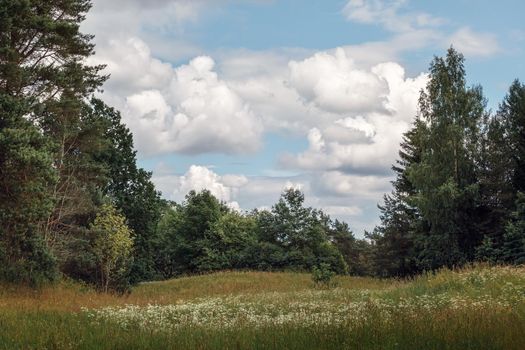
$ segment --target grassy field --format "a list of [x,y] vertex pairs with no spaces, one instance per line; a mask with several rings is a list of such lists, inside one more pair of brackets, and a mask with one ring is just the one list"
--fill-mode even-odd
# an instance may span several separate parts
[[7,286],[0,287],[0,349],[346,349],[525,349],[525,268],[478,266],[456,271],[445,270],[433,275],[422,276],[410,281],[382,280],[368,278],[338,277],[335,288],[321,289],[314,287],[310,275],[293,273],[228,272],[143,284],[136,287],[130,295],[122,297],[97,293],[85,286],[66,282],[37,291]]

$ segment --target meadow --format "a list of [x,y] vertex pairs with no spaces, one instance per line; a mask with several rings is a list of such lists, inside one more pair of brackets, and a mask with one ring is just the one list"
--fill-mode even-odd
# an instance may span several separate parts
[[380,279],[339,276],[331,288],[315,286],[309,273],[224,272],[157,282],[144,283],[134,288],[131,294],[123,296],[97,293],[89,287],[68,281],[36,291],[15,286],[3,285],[0,289],[0,349],[525,349],[525,267],[492,267],[479,265],[459,270],[442,270],[434,274],[423,275],[411,280]]

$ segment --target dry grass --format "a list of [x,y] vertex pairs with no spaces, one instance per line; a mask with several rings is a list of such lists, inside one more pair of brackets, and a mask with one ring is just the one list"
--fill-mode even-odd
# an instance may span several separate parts
[[[302,273],[272,272],[220,272],[206,275],[187,277],[165,281],[143,283],[135,287],[131,294],[122,296],[96,292],[92,288],[71,282],[62,282],[54,286],[50,286],[37,290],[16,286],[0,285],[0,309],[24,311],[64,311],[77,312],[84,308],[92,309],[110,306],[139,305],[157,304],[161,305],[172,304],[198,298],[265,293],[272,292],[296,292],[311,289],[313,285],[311,275]],[[399,281],[345,276],[336,278],[338,286],[345,289],[393,289],[404,283]]]
[[477,266],[452,271],[446,270],[405,281],[349,277],[337,277],[337,289],[315,289],[310,274],[249,272],[224,272],[139,285],[127,296],[100,294],[87,287],[71,282],[64,282],[38,291],[6,285],[0,287],[0,350],[25,349],[249,349],[453,349],[461,350],[494,349],[525,350],[525,268]]

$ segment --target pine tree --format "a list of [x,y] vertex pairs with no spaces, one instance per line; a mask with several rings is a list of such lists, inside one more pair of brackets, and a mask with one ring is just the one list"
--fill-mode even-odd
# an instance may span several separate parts
[[483,157],[484,161],[480,181],[482,200],[485,210],[479,230],[485,235],[484,245],[479,249],[478,258],[484,260],[497,261],[503,258],[502,254],[506,254],[503,247],[506,224],[509,220],[512,212],[516,210],[517,193],[524,191],[525,162],[525,87],[516,79],[512,84],[497,113],[488,122]]
[[507,95],[499,109],[498,116],[501,120],[504,127],[504,133],[506,137],[511,158],[510,174],[513,190],[517,192],[525,192],[525,85],[516,80],[512,84]]
[[407,169],[421,161],[422,139],[426,130],[425,124],[417,118],[413,127],[405,133],[399,154],[399,160],[392,168],[396,175],[396,179],[392,182],[393,190],[391,194],[384,196],[384,204],[379,206],[381,223],[375,230],[374,239],[374,264],[377,274],[381,276],[406,276],[417,272],[415,251],[416,233],[419,223],[418,211],[411,203],[412,198],[415,194],[415,189],[408,176]]
[[516,206],[516,210],[512,213],[511,218],[507,224],[504,236],[504,240],[502,250],[502,258],[504,262],[515,264],[525,264],[525,194],[520,192],[517,197]]
[[49,185],[56,181],[56,175],[51,165],[52,160],[49,142],[32,123],[23,117],[28,114],[28,108],[21,100],[8,95],[4,92],[0,92],[0,251],[0,278],[6,279],[10,281],[38,284],[54,279],[57,273],[55,260],[46,247],[40,228],[54,205],[48,194]]
[[[62,187],[64,176],[60,169],[60,145],[64,138],[55,138],[56,134],[46,134],[49,117],[65,129],[67,123],[60,123],[70,117],[76,118],[80,100],[95,90],[105,79],[97,74],[102,67],[87,67],[83,60],[92,53],[91,37],[78,33],[79,24],[90,7],[89,0],[0,0],[0,81],[2,150],[2,181],[5,185],[0,190],[5,199],[0,206],[0,216],[7,218],[2,221],[3,253],[7,258],[10,269],[20,262],[31,267],[24,268],[31,275],[48,268],[51,275],[51,263],[34,262],[50,254],[44,241],[47,224],[44,218],[54,216],[61,204],[53,189]],[[18,237],[17,243],[8,240],[14,236]],[[57,183],[54,174],[59,174]]]

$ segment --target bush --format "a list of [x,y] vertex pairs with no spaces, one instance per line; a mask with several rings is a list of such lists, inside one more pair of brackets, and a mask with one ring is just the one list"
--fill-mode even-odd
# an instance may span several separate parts
[[324,287],[328,288],[336,285],[333,280],[335,273],[332,269],[330,265],[326,263],[322,263],[318,266],[314,266],[312,270],[312,279],[316,287]]

